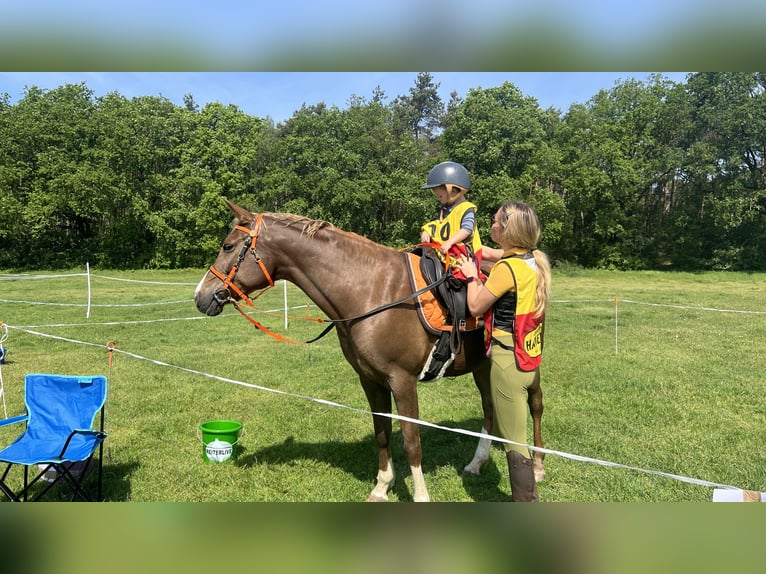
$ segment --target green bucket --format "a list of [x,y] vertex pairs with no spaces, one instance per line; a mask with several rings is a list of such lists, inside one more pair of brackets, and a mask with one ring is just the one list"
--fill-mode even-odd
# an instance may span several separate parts
[[242,429],[242,425],[240,422],[227,420],[213,420],[202,423],[199,428],[203,445],[203,460],[207,462],[221,463],[234,458],[236,455],[237,445]]

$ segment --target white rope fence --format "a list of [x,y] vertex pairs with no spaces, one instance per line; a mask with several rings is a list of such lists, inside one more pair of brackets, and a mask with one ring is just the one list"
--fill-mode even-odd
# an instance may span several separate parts
[[[91,274],[89,263],[86,263],[86,273],[52,274],[0,274],[0,281],[4,280],[8,281],[50,279],[73,277],[87,277],[87,303],[73,303],[41,302],[35,301],[8,299],[0,299],[0,303],[6,303],[32,305],[64,307],[86,307],[86,319],[90,318],[92,308],[120,308],[187,304],[192,303],[194,299],[186,299],[147,303],[123,304],[92,304],[91,285],[91,277],[112,281],[145,284],[156,285],[189,286],[196,286],[196,283],[176,282],[167,282],[120,278]],[[287,307],[287,280],[276,281],[283,284],[283,297],[284,305],[281,310],[284,316],[284,326],[287,330],[289,321],[288,312],[291,308]]]
[[558,300],[552,300],[551,303],[595,303],[614,302],[614,322],[615,344],[615,354],[619,353],[619,323],[618,319],[619,313],[619,302],[653,307],[658,308],[671,308],[675,309],[725,313],[731,313],[753,315],[766,315],[766,311],[752,310],[726,309],[721,309],[709,307],[694,306],[671,304],[665,304],[645,302],[628,299],[620,299],[615,296],[614,299],[580,299]]
[[[220,376],[146,357],[114,347],[110,347],[111,351],[140,360],[147,361],[158,366],[172,368],[188,373],[228,383],[303,400],[309,401],[366,415],[377,415],[401,421],[405,421],[440,430],[498,442],[523,446],[529,449],[576,461],[590,463],[612,468],[629,470],[662,477],[700,486],[729,490],[743,490],[738,487],[680,475],[622,464],[609,461],[526,444],[483,433],[441,425],[392,413],[375,412],[345,405],[332,401],[294,393]],[[52,335],[18,327],[10,326],[10,328],[19,330],[32,335],[44,337],[75,344],[104,348],[105,345]]]

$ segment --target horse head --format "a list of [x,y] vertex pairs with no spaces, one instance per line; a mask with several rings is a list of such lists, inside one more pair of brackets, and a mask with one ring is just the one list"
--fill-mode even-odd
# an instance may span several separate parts
[[256,215],[225,199],[226,203],[235,216],[235,224],[225,239],[214,263],[203,277],[195,291],[195,303],[199,311],[210,316],[218,315],[226,303],[244,300],[249,306],[253,305],[249,295],[253,291],[274,285],[270,274],[258,253],[257,244],[262,225],[263,214]]

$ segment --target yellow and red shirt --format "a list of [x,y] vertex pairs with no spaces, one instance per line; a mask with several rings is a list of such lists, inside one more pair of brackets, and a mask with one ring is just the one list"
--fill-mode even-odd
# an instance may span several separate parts
[[498,299],[493,307],[494,311],[492,337],[513,336],[515,357],[519,370],[530,371],[538,367],[541,361],[544,337],[544,316],[535,317],[535,305],[538,280],[536,263],[531,253],[512,249],[504,253],[502,258],[495,263],[485,284],[486,288]]

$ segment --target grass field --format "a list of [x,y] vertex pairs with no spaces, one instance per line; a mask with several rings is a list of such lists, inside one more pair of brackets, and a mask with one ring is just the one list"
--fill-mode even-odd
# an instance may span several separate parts
[[[343,358],[334,333],[310,345],[282,344],[257,331],[231,308],[215,319],[197,313],[191,297],[203,270],[118,272],[91,271],[89,309],[87,277],[81,272],[0,277],[0,321],[8,324],[8,363],[0,366],[9,416],[23,412],[23,378],[29,372],[109,375],[104,496],[109,501],[363,501],[375,483],[376,455],[368,406],[355,374]],[[612,467],[548,453],[545,460],[548,478],[537,486],[543,502],[640,501],[710,501],[712,488],[652,473],[664,473],[752,490],[766,490],[766,452],[763,448],[766,408],[763,372],[766,349],[766,276],[755,274],[615,272],[554,269],[554,293],[546,330],[546,350],[542,369],[545,406],[542,435],[548,449],[631,467]],[[509,501],[510,491],[504,456],[497,445],[480,478],[460,473],[473,454],[475,437],[422,426],[425,476],[433,501]],[[439,425],[479,432],[481,419],[478,394],[469,376],[420,384],[421,420]],[[321,316],[302,292],[288,284],[289,325],[285,331],[282,282],[259,299],[254,317],[272,329],[301,342],[318,334],[323,326],[300,318]],[[235,419],[245,425],[236,464],[204,463],[198,425],[211,419]],[[394,456],[398,478],[389,499],[411,501],[412,485],[395,421]],[[2,428],[0,444],[8,444],[20,429]],[[111,370],[106,342],[116,343]]]

